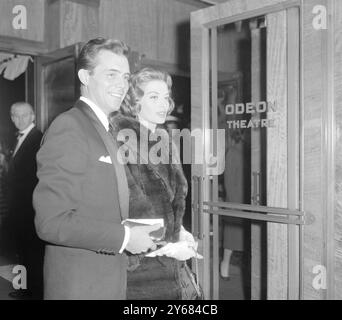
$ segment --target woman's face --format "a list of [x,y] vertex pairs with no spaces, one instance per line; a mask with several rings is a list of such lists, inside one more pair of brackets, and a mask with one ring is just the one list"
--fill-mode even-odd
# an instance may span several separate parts
[[154,80],[145,84],[142,88],[144,94],[138,101],[141,107],[139,114],[138,112],[139,117],[150,123],[155,125],[164,123],[166,119],[170,105],[169,98],[170,98],[169,91],[167,85],[164,81],[158,80]]

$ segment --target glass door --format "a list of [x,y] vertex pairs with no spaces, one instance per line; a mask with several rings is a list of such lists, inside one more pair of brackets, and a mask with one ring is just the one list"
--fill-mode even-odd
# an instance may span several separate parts
[[192,131],[201,127],[204,149],[202,153],[203,163],[193,163],[193,232],[198,236],[201,251],[204,255],[200,270],[200,278],[207,299],[299,299],[301,295],[301,240],[304,215],[300,207],[301,123],[300,92],[300,3],[296,1],[279,1],[272,6],[268,0],[242,6],[239,1],[232,1],[192,14]]
[[79,96],[79,84],[78,77],[76,73],[76,63],[81,47],[81,43],[77,43],[77,44],[66,47],[36,58],[36,103],[38,111],[37,118],[37,124],[42,131],[45,131],[54,119],[60,114],[70,109],[77,100]]

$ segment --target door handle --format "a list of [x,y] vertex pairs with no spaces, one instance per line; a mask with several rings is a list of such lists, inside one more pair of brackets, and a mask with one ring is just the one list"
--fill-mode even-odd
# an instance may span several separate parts
[[255,205],[260,205],[260,172],[258,171],[253,171],[252,173],[253,185],[252,202]]
[[197,176],[193,176],[192,178],[193,188],[192,186],[193,194],[193,200],[192,204],[193,214],[193,233],[196,237],[199,231],[198,226],[198,219],[199,221],[198,212],[198,183]]
[[194,195],[192,206],[193,212],[194,214],[193,219],[194,217],[193,226],[193,231],[194,235],[197,239],[201,240],[204,238],[203,231],[203,225],[202,221],[203,217],[203,178],[199,176],[193,176],[193,197]]
[[199,240],[203,240],[204,236],[203,231],[203,179],[200,175],[198,178],[198,238]]

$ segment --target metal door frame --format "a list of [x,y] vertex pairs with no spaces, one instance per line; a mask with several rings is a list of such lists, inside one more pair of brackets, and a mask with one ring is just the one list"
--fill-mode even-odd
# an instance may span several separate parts
[[[209,88],[210,80],[217,83],[217,76],[213,70],[217,64],[216,58],[211,56],[211,49],[215,48],[216,42],[216,27],[223,24],[233,23],[238,21],[293,8],[299,9],[299,42],[298,46],[299,52],[298,66],[299,70],[299,112],[294,119],[298,125],[299,141],[297,156],[299,163],[298,181],[299,186],[298,195],[294,197],[288,196],[288,207],[293,210],[255,206],[246,207],[242,209],[240,205],[206,201],[210,196],[212,189],[212,181],[216,177],[205,177],[205,166],[199,167],[193,166],[193,231],[199,240],[203,241],[204,252],[210,250],[210,237],[204,235],[204,230],[210,230],[210,215],[213,215],[213,239],[218,245],[218,221],[219,215],[240,217],[246,219],[265,221],[299,226],[299,237],[297,242],[290,237],[294,230],[288,232],[289,260],[291,260],[291,252],[295,252],[296,243],[299,242],[299,298],[303,299],[303,278],[302,274],[303,258],[302,250],[303,236],[303,226],[305,222],[303,207],[303,150],[303,84],[302,29],[303,17],[302,0],[281,0],[272,5],[253,4],[253,9],[240,12],[224,18],[217,13],[220,5],[195,12],[191,15],[191,23],[192,31],[196,30],[194,38],[192,35],[192,49],[200,47],[201,52],[197,61],[192,61],[192,70],[195,63],[200,61],[201,83],[202,92],[199,98],[202,102],[202,129],[210,129],[210,115],[209,110],[210,102],[215,104],[215,91],[217,86],[213,85],[212,96],[204,88]],[[210,298],[210,267],[208,261],[205,260],[201,276],[206,298]],[[288,272],[288,299],[296,299],[294,280]],[[295,172],[295,163],[289,162],[288,182],[295,178],[290,174]],[[214,269],[218,270],[218,250],[214,250],[213,259],[217,265]],[[288,129],[289,135],[288,146],[295,137]],[[287,68],[289,72],[295,64],[290,64]],[[214,288],[218,288],[218,283],[214,281]],[[289,34],[288,41],[291,41],[293,35]],[[253,212],[247,216],[244,211]],[[208,17],[203,13],[207,9]],[[203,133],[203,142],[207,139]],[[281,214],[284,217],[273,217]],[[239,9],[232,8],[231,10],[239,11]],[[298,207],[298,211],[292,209]],[[297,263],[296,259],[291,263]],[[216,293],[214,299],[218,297]]]

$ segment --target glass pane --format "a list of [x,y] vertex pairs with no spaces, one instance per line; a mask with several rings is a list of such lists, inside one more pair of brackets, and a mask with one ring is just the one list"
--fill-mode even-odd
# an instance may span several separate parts
[[45,102],[44,106],[47,106],[48,120],[48,125],[61,113],[66,111],[72,107],[76,100],[75,91],[75,57],[70,57],[65,59],[57,61],[47,65],[44,70],[44,79],[45,83],[44,88]]
[[[212,297],[220,300],[264,300],[268,299],[267,290],[267,280],[270,276],[273,281],[286,287],[287,283],[282,283],[282,279],[275,274],[271,276],[267,274],[268,261],[267,260],[268,253],[267,246],[260,246],[261,242],[250,240],[253,233],[263,237],[267,235],[265,224],[255,220],[243,220],[242,224],[234,225],[234,218],[229,218],[229,224],[226,223],[226,217],[220,217],[219,224],[219,243],[217,247],[219,258],[219,262],[215,263],[213,258],[216,248],[213,238],[211,238],[212,258],[213,262],[210,269],[212,288]],[[240,234],[242,229],[244,235],[243,246],[242,250],[229,250],[230,242],[226,243],[226,241],[232,241],[232,237],[236,236],[237,227]],[[287,226],[281,226],[284,227],[286,242],[287,240]],[[280,225],[273,223],[268,223],[268,226],[276,227]],[[217,296],[215,297],[215,290],[217,290]],[[214,288],[217,281],[218,287]],[[258,251],[255,245],[258,244]],[[251,249],[254,244],[254,250]],[[227,239],[226,236],[230,233]]]
[[[266,24],[264,16],[220,26],[216,29],[217,35],[217,84],[216,97],[212,97],[212,128],[225,129],[225,168],[224,173],[217,177],[218,201],[254,205],[267,205],[266,183],[267,179],[267,129],[271,125],[267,119],[266,74]],[[219,221],[220,238],[219,247],[219,299],[236,299],[240,300],[259,299],[266,299],[267,283],[267,227],[266,222],[259,222],[232,217],[221,217]],[[224,280],[229,268],[229,281]]]
[[225,129],[225,171],[219,178],[220,199],[224,201],[245,204],[266,205],[266,177],[266,132],[268,126],[267,115],[266,86],[266,30],[264,17],[250,20],[246,20],[217,27],[217,122],[214,118],[216,112],[212,110],[213,119],[212,124],[214,128],[216,122],[219,129]]
[[[221,217],[220,222],[220,246],[219,255],[220,259],[219,270],[219,300],[250,300],[251,292],[250,259],[250,221],[239,219],[240,218]],[[240,246],[238,247],[232,247],[232,243]]]

